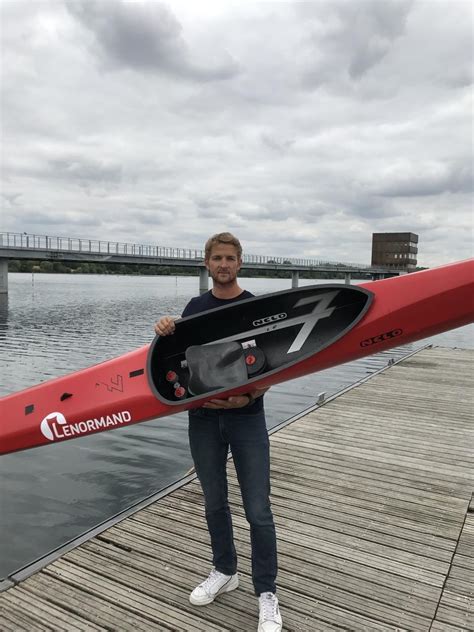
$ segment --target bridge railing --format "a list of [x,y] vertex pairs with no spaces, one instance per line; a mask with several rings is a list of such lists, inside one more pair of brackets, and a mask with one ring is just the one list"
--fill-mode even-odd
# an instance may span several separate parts
[[[17,248],[36,250],[47,250],[59,252],[74,252],[105,255],[122,255],[142,257],[192,260],[198,263],[203,262],[205,254],[203,250],[118,242],[30,234],[26,233],[20,233],[2,232],[0,236],[0,248]],[[300,267],[321,267],[326,266],[363,269],[370,269],[371,265],[325,260],[321,259],[295,258],[261,255],[243,254],[243,263],[290,265],[296,265]]]

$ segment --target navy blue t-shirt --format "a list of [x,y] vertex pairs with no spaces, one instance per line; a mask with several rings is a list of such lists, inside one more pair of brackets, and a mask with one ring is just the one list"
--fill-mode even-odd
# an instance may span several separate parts
[[[183,311],[182,317],[194,315],[207,310],[223,306],[255,296],[249,292],[245,290],[236,297],[229,299],[221,299],[216,297],[209,291],[200,296],[192,298]],[[243,414],[254,414],[263,411],[263,395],[256,399],[253,404],[241,408],[229,409],[209,409],[201,408],[200,411],[210,415],[234,413]]]

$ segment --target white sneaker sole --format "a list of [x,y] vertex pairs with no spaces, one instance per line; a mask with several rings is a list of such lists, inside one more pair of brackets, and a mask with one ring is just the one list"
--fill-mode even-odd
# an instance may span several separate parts
[[193,593],[190,593],[189,600],[192,605],[198,606],[202,606],[207,605],[211,603],[220,595],[235,590],[239,585],[239,580],[237,575],[234,575],[214,596],[199,598],[193,597]]

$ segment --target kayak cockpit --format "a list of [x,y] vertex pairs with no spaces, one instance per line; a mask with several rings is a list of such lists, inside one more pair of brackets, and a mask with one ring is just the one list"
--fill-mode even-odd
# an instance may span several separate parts
[[247,299],[176,321],[176,329],[173,335],[155,338],[148,354],[147,367],[149,383],[156,396],[167,404],[177,404],[186,399],[200,399],[247,384],[268,374],[283,370],[317,353],[342,336],[360,320],[370,305],[372,294],[365,289],[342,285],[305,287]]

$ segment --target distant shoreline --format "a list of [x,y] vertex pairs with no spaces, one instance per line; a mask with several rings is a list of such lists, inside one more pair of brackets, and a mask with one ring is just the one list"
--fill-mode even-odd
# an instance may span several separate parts
[[[33,274],[37,273],[54,274],[89,274],[143,276],[198,276],[199,267],[193,268],[188,267],[129,264],[119,264],[84,262],[75,262],[47,261],[17,260],[9,260],[9,273],[26,273]],[[238,276],[245,278],[291,278],[292,270],[273,270],[242,270]],[[303,271],[299,270],[299,279],[345,279],[345,272],[331,272]],[[369,280],[371,275],[359,275],[353,274],[353,278]]]

